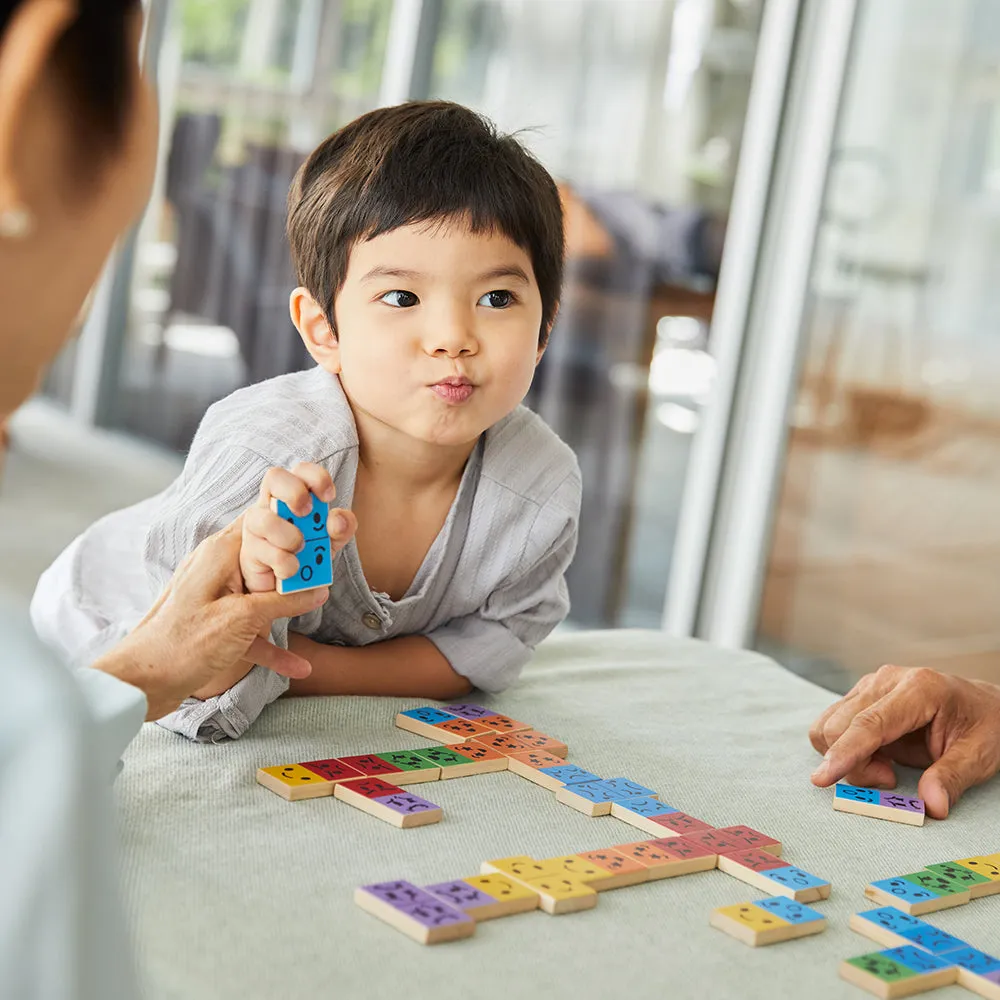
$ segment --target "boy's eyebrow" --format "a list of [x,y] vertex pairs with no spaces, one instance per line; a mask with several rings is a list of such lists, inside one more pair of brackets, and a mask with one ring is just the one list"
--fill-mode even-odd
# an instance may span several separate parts
[[[516,264],[505,264],[489,270],[477,276],[476,282],[504,278],[513,278],[525,284],[530,284],[530,280],[523,268]],[[371,268],[360,280],[360,284],[386,277],[394,277],[406,280],[414,280],[424,276],[421,272],[405,269],[393,268],[381,265]]]

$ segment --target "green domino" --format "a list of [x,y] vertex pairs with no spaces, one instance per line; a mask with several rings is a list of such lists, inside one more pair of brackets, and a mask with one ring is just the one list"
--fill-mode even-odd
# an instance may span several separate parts
[[916,975],[915,971],[906,966],[886,957],[879,952],[875,952],[848,959],[847,963],[885,982],[894,982],[912,977]]
[[925,869],[921,871],[901,876],[903,879],[930,891],[940,896],[945,896],[968,891],[968,886],[957,879],[946,876],[937,871]]
[[421,770],[441,766],[422,757],[417,751],[396,751],[373,755],[405,771]]
[[930,864],[926,869],[944,877],[955,881],[966,886],[992,882],[989,878],[953,862]]
[[469,758],[446,747],[442,746],[423,749],[415,752],[421,757],[431,762],[435,766],[445,767],[473,763]]

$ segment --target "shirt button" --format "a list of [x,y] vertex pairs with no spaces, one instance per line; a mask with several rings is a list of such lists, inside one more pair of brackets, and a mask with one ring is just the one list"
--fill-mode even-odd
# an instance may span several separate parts
[[372,612],[367,612],[362,617],[362,621],[366,627],[372,630],[379,630],[382,626],[382,622],[378,615]]

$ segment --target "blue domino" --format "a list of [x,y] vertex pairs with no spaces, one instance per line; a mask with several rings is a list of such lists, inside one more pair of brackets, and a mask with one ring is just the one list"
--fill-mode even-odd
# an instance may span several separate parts
[[758,873],[782,885],[797,889],[819,888],[830,884],[826,881],[793,866],[785,866],[780,868],[764,870]]
[[427,706],[401,712],[399,714],[431,725],[457,718],[450,713],[440,710],[432,706]]
[[789,898],[778,896],[755,901],[751,904],[768,911],[793,924],[801,924],[813,922],[825,919],[823,914],[812,908]]
[[887,906],[861,912],[856,915],[902,936],[908,938],[910,934],[924,928],[933,926],[894,907]]
[[616,800],[616,794],[613,789],[608,787],[604,780],[588,781],[571,783],[564,786],[566,790],[596,803],[612,802]]
[[600,781],[600,776],[590,773],[575,765],[562,765],[538,769],[543,774],[548,775],[565,784]]
[[943,959],[912,945],[907,945],[886,950],[882,952],[884,956],[903,965],[917,973],[924,974],[955,967],[958,963],[949,956]]
[[890,878],[871,883],[872,887],[879,889],[900,899],[911,903],[915,903],[938,898],[938,894],[900,878]]
[[951,952],[972,947],[968,943],[926,922],[921,922],[921,926],[898,932],[909,941],[932,954],[941,956]]
[[615,792],[618,797],[625,799],[633,797],[651,797],[655,796],[655,791],[624,777],[619,777],[605,780],[605,784],[611,788]]
[[880,794],[877,790],[844,784],[836,784],[835,797],[877,805],[880,805]]
[[986,975],[1000,971],[1000,959],[971,947],[948,952],[942,957],[948,962],[956,965],[976,975]]
[[277,582],[278,593],[288,594],[323,586],[332,586],[332,555],[327,527],[329,505],[312,495],[313,506],[310,513],[301,517],[294,514],[284,501],[274,498],[274,509],[277,514],[297,527],[302,533],[305,540],[304,548],[296,554],[300,570],[293,576]]
[[650,817],[669,814],[678,812],[678,810],[657,799],[649,797],[632,797],[625,799],[615,800],[615,805],[641,816]]

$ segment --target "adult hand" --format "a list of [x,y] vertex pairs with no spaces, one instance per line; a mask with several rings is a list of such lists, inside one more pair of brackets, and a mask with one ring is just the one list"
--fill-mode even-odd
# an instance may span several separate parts
[[306,660],[263,639],[275,618],[295,617],[321,606],[328,598],[328,587],[286,595],[272,592],[245,594],[239,563],[242,517],[204,541],[183,562],[160,597],[142,621],[120,644],[92,665],[140,688],[148,698],[147,720],[157,719],[175,709],[186,697],[203,688],[240,661],[262,664],[281,674],[298,679],[309,675],[312,666]]
[[987,780],[1000,770],[1000,686],[946,675],[929,669],[886,666],[862,678],[846,696],[823,713],[810,730],[810,741],[826,758],[812,776],[813,783],[824,788],[845,777],[850,783],[870,787],[893,788],[897,782],[892,762],[925,769],[917,790],[931,816],[942,820],[967,788]]

